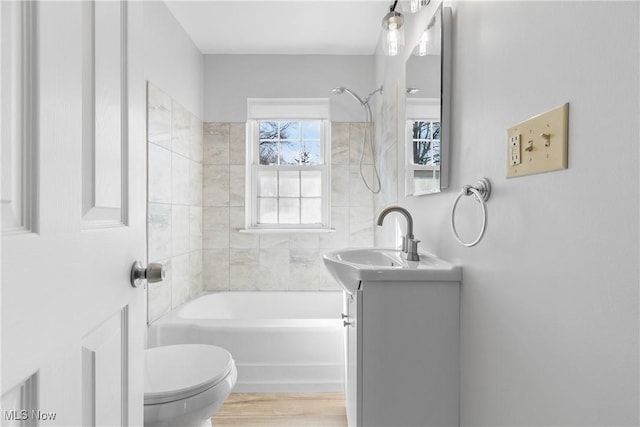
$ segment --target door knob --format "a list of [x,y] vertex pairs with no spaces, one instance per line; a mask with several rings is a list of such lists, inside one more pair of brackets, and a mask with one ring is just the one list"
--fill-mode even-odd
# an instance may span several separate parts
[[149,283],[156,283],[164,280],[166,275],[166,270],[164,265],[159,263],[150,263],[145,269],[142,265],[140,261],[136,261],[132,266],[130,276],[130,282],[133,287],[139,287],[145,279]]

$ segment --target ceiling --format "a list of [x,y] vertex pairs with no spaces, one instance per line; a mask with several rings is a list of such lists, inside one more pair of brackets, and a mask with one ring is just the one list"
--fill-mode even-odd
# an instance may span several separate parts
[[308,54],[369,55],[374,54],[379,37],[382,19],[389,9],[391,0],[350,0],[346,1],[328,0],[238,0],[232,1],[210,0],[206,1],[166,0],[168,8],[203,54],[289,54],[293,55]]

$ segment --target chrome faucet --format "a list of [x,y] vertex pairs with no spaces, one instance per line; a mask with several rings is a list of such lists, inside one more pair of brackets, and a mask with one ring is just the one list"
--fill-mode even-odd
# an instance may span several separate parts
[[405,217],[407,224],[407,228],[406,235],[402,236],[402,251],[407,254],[407,260],[414,261],[419,261],[419,255],[417,250],[417,246],[420,241],[414,239],[413,230],[413,220],[410,213],[405,209],[399,206],[388,206],[380,212],[377,221],[377,226],[382,226],[385,217],[392,212],[397,212],[401,214]]

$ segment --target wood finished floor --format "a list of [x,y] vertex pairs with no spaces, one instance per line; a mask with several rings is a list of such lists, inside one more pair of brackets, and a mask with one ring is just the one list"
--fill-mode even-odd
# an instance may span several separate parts
[[347,427],[344,393],[285,394],[253,393],[251,394],[231,394],[220,409],[212,416],[212,426],[217,427]]

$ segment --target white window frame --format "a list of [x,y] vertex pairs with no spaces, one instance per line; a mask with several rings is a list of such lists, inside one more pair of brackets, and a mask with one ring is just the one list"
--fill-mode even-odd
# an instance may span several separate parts
[[413,122],[418,121],[431,121],[440,122],[441,128],[441,140],[440,148],[442,151],[442,136],[441,107],[440,98],[408,98],[406,104],[406,115],[405,138],[406,143],[405,150],[406,154],[405,195],[420,195],[429,193],[416,193],[414,182],[414,171],[419,170],[438,172],[441,180],[442,174],[442,153],[441,153],[439,166],[427,165],[418,165],[413,163]]
[[[268,99],[249,98],[247,102],[246,147],[245,215],[245,229],[240,231],[252,233],[285,232],[318,232],[331,231],[330,211],[331,175],[330,167],[331,151],[329,109],[329,98],[298,98]],[[301,171],[320,170],[322,183],[321,198],[322,210],[320,224],[258,224],[258,173],[260,169],[286,171]],[[301,165],[259,165],[259,121],[297,121],[319,120],[321,124],[320,131],[320,164],[307,166]]]

